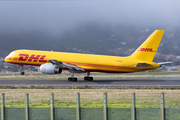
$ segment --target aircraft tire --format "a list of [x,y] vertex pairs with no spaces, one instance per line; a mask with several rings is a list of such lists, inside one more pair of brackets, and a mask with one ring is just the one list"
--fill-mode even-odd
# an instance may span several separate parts
[[88,81],[88,77],[84,77],[84,80],[87,81]]
[[69,77],[68,80],[68,81],[72,81],[75,82],[79,79],[75,78],[77,77],[73,78]]
[[86,77],[88,76],[84,77],[84,80],[87,81],[93,81],[93,77]]
[[88,81],[91,81],[91,77],[88,77]]
[[72,81],[72,78],[70,77],[69,76],[68,81]]
[[75,78],[72,78],[73,83],[74,82],[78,81],[77,80],[76,76]]
[[20,72],[20,75],[24,75],[25,73],[24,72]]

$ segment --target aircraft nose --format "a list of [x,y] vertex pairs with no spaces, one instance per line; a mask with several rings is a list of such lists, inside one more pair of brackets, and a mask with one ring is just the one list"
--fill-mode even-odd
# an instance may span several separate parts
[[12,57],[8,55],[8,56],[5,57],[4,60],[6,62],[13,59],[12,58]]

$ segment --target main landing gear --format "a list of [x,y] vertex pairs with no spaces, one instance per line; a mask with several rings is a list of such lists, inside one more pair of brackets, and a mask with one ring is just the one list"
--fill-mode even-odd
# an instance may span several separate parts
[[68,80],[69,81],[77,82],[75,81],[79,80],[75,77],[71,78],[73,77],[69,77]]
[[87,72],[87,76],[84,77],[84,80],[87,81],[93,81],[93,77],[88,77],[90,76],[90,72]]
[[69,71],[71,75],[72,76],[68,78],[68,81],[71,81],[76,82],[78,80],[75,76],[74,78],[74,70],[69,70]]
[[[74,78],[74,70],[73,69],[69,70],[69,71],[71,75],[72,76],[68,78],[68,81],[71,81],[76,82],[78,80],[75,76]],[[90,77],[90,72],[87,72],[87,76],[84,77],[84,80],[87,81],[93,81],[93,77]]]

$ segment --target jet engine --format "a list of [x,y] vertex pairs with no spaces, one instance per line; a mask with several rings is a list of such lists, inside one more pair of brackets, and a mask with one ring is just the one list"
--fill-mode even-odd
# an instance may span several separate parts
[[40,71],[44,74],[59,74],[63,71],[61,70],[63,69],[56,67],[50,63],[45,63],[47,64],[42,64],[40,67]]

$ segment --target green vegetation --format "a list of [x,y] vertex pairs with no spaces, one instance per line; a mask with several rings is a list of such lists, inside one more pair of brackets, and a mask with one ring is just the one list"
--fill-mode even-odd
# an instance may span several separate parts
[[[34,86],[30,85],[32,86],[0,86],[0,89],[132,89],[131,87],[116,87],[118,86],[114,87],[92,87],[87,85],[83,86],[77,86],[73,85],[69,87],[60,87],[54,86],[56,87],[52,86]],[[180,90],[180,87],[149,87],[143,86],[145,87],[138,87],[132,88],[135,89],[142,89],[140,90],[145,89],[153,89],[168,90]]]
[[30,107],[50,107],[50,93],[54,93],[54,97],[55,101],[54,100],[55,107],[76,107],[76,93],[80,93],[81,102],[81,107],[103,107],[103,93],[107,91],[108,99],[108,107],[115,107],[130,108],[131,106],[131,93],[134,92],[136,93],[136,107],[139,108],[147,107],[148,108],[158,108],[160,107],[161,93],[164,92],[165,94],[165,107],[168,108],[179,108],[180,106],[179,100],[180,98],[180,90],[165,90],[161,89],[155,90],[144,89],[140,90],[136,89],[0,89],[0,93],[5,93],[5,106],[8,107],[23,107],[25,106],[24,101],[25,103],[25,93],[29,93],[29,99]]

